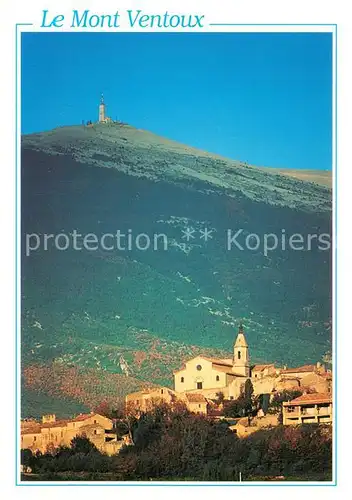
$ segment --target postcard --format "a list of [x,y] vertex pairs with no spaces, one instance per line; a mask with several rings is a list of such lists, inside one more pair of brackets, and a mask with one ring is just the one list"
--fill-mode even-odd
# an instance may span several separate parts
[[233,5],[228,12],[204,5],[130,1],[117,5],[70,5],[66,2],[33,8],[30,15],[16,20],[16,232],[17,236],[16,331],[16,481],[18,486],[111,485],[234,487],[336,486],[336,292],[335,288],[336,194],[336,24],[276,23],[237,20]]

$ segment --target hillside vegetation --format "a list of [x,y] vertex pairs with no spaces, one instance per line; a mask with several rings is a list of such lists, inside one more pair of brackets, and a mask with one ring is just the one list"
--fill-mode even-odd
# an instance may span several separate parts
[[[34,390],[43,397],[60,397],[60,389],[44,383],[39,388],[25,370],[40,366],[55,367],[59,365],[69,373],[72,368],[84,379],[94,372],[94,378],[84,398],[61,391],[61,395],[88,406],[112,373],[119,376],[119,397],[133,388],[128,380],[172,385],[172,373],[184,360],[197,354],[229,356],[239,321],[243,320],[253,362],[268,361],[291,365],[315,362],[331,349],[331,254],[313,247],[310,251],[274,251],[264,256],[262,249],[244,251],[226,248],[226,231],[243,228],[243,235],[271,233],[303,234],[331,232],[331,189],[277,174],[193,149],[126,125],[115,124],[86,127],[67,127],[22,137],[22,356],[25,390],[31,391],[22,410],[25,415]],[[166,234],[169,249],[140,251],[134,246],[129,250],[76,251],[71,246],[64,252],[49,245],[46,250],[41,246],[27,257],[25,249],[25,234],[71,234],[75,230],[82,234],[127,233]],[[200,237],[207,228],[213,236],[206,242]],[[184,236],[187,228],[195,232],[188,242]]]

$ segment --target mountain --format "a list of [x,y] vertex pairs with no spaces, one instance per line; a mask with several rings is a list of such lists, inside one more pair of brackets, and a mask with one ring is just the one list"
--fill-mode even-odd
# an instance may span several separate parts
[[312,182],[331,188],[332,186],[332,171],[322,170],[296,169],[287,169],[271,168],[263,167],[268,172],[280,174],[292,177],[301,180],[305,181]]
[[[131,389],[136,390],[147,383],[172,384],[172,371],[186,359],[199,353],[229,357],[239,321],[243,320],[253,362],[268,361],[284,364],[317,362],[331,347],[331,253],[318,248],[317,238],[311,240],[311,250],[307,249],[308,234],[331,233],[331,190],[326,186],[300,180],[192,148],[121,123],[66,127],[22,137],[21,173],[22,203],[22,342],[23,414],[33,413],[31,401],[45,399],[46,410],[51,400],[65,412],[66,401],[92,407],[94,398],[112,398],[111,390],[99,390],[113,376],[118,376],[118,398]],[[278,249],[264,252],[263,243],[265,233],[274,233],[280,242],[298,232],[304,240],[304,251]],[[96,251],[82,248],[82,238],[88,234],[92,244],[95,236],[99,241]],[[227,240],[239,230],[240,246],[248,239],[250,248],[242,250]],[[111,251],[102,247],[99,239],[105,234],[115,235],[107,238]],[[74,248],[73,234],[80,234],[80,250]],[[66,383],[46,383],[57,378],[58,369]],[[71,384],[78,388],[79,395],[66,389]],[[57,240],[60,250],[54,246],[55,236],[62,233]],[[33,251],[27,251],[26,242],[31,244]],[[151,246],[143,251],[149,238]],[[120,235],[117,249],[117,230]]]

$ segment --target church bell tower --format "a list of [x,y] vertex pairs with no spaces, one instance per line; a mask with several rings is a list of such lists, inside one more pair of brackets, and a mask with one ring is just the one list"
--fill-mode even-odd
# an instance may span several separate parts
[[103,94],[101,96],[101,100],[99,106],[99,122],[105,122],[106,118],[106,114],[105,105]]
[[234,344],[233,359],[233,367],[232,371],[236,374],[246,377],[250,376],[249,351],[248,345],[245,337],[242,322],[239,327],[238,334],[236,340]]

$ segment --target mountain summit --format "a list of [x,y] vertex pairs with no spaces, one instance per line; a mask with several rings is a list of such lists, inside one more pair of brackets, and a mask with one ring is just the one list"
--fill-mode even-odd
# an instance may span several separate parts
[[298,182],[279,172],[257,168],[239,161],[235,161],[166,139],[147,131],[134,128],[128,125],[113,123],[97,123],[89,127],[61,127],[48,132],[24,136],[22,142],[24,148],[31,148],[51,154],[68,154],[81,163],[103,167],[114,168],[129,175],[168,182],[194,183],[198,181],[204,184],[203,189],[212,188],[213,192],[226,192],[227,196],[234,197],[240,192],[254,200],[282,206],[296,207],[302,210],[331,210],[331,194],[327,187],[318,185],[311,186],[306,184],[300,190]]

